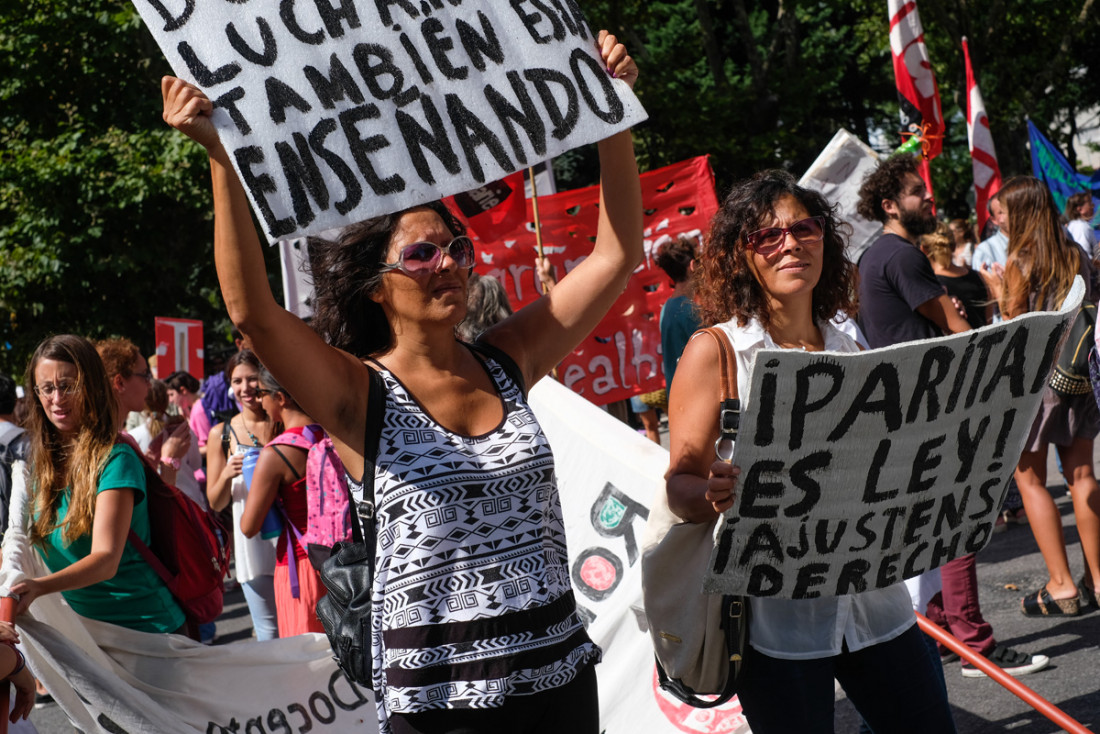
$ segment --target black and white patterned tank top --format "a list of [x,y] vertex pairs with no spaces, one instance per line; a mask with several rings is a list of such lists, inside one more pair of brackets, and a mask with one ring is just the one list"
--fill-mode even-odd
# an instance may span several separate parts
[[566,685],[586,664],[599,660],[600,650],[589,638],[577,614],[570,581],[564,528],[550,446],[521,392],[494,360],[484,360],[504,404],[503,421],[488,433],[470,438],[440,427],[392,374],[380,368],[386,387],[386,403],[375,474],[378,532],[372,643],[375,688],[381,731],[389,731],[388,715],[444,708],[490,708],[502,706],[506,697],[532,694]]

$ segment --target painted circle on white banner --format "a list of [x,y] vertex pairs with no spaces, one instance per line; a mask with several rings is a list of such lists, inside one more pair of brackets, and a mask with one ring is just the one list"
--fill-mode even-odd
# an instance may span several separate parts
[[584,560],[580,572],[581,578],[588,587],[597,591],[607,591],[615,584],[618,572],[614,565],[606,558],[600,555],[592,555]]
[[676,729],[687,734],[734,734],[740,732],[748,734],[749,728],[737,697],[722,706],[710,709],[697,709],[679,701],[660,689],[655,666],[652,678],[652,683],[655,699],[659,709]]

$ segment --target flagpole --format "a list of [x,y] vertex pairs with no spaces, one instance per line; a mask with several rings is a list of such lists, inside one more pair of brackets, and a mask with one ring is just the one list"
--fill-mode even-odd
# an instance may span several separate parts
[[530,179],[532,191],[532,205],[535,229],[537,254],[540,259],[544,257],[542,241],[541,227],[541,223],[539,211],[537,185],[534,167],[529,167],[528,172]]

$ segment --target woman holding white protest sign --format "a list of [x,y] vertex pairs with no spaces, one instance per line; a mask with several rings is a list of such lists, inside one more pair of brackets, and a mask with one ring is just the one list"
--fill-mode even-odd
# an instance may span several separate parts
[[[875,733],[955,731],[939,666],[916,626],[909,595],[901,582],[855,595],[809,599],[751,598],[748,643],[737,693],[754,734],[833,732],[834,677]],[[696,268],[696,295],[703,322],[717,324],[733,346],[737,391],[742,407],[753,398],[748,393],[756,353],[766,347],[854,353],[860,347],[831,323],[835,313],[855,314],[855,266],[845,257],[845,228],[822,195],[801,187],[785,172],[768,171],[735,185],[715,217]],[[715,442],[719,435],[719,346],[712,338],[692,338],[680,360],[669,395],[670,467],[666,490],[671,511],[688,522],[704,523],[733,506],[740,469],[715,457]]]
[[[525,388],[544,376],[592,330],[622,291],[642,255],[642,212],[640,186],[629,130],[599,142],[602,182],[598,232],[592,253],[544,297],[484,332],[475,351],[455,339],[454,329],[466,314],[467,279],[474,263],[473,247],[461,224],[440,204],[432,203],[351,225],[336,243],[311,242],[316,293],[314,325],[328,342],[273,300],[244,190],[210,120],[211,102],[200,90],[178,79],[163,80],[164,119],[203,145],[210,154],[215,197],[215,252],[220,282],[229,313],[274,376],[331,435],[349,475],[374,484],[378,539],[372,618],[375,697],[382,731],[599,731],[594,665],[601,653],[584,632],[573,598],[551,452],[525,400]],[[371,369],[381,375],[385,386],[381,439],[374,471],[364,477]],[[638,69],[616,38],[602,31],[597,42],[608,72],[632,86]]]
[[[1076,395],[1045,386],[1042,404],[1020,458],[1015,475],[1031,527],[1051,578],[1046,585],[1021,599],[1021,611],[1027,616],[1072,616],[1097,605],[1097,590],[1100,586],[1100,491],[1093,465],[1093,443],[1100,430],[1100,414],[1086,375]],[[1088,290],[1092,281],[1092,266],[1082,250],[1067,238],[1048,187],[1033,176],[1016,176],[1005,183],[997,196],[1007,214],[1008,256],[1003,278],[983,272],[1005,318],[1012,318],[1031,311],[1058,310],[1077,275],[1081,275]],[[1046,487],[1048,445],[1055,444],[1073,504],[1084,564],[1083,576],[1077,583],[1069,567],[1060,513]],[[1097,294],[1086,292],[1085,302],[1095,303]]]

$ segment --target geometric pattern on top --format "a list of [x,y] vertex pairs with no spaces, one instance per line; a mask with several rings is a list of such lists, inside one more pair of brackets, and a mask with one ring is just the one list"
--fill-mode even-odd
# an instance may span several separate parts
[[[566,685],[584,666],[599,659],[601,650],[588,638],[577,612],[570,581],[565,535],[550,446],[521,392],[493,359],[483,362],[501,397],[505,412],[500,425],[482,436],[467,437],[440,427],[390,372],[377,366],[386,386],[386,401],[375,471],[377,550],[372,617],[375,691],[386,691],[377,700],[380,728],[389,732],[388,712],[408,713],[439,708],[490,708],[502,705],[506,696],[527,695]],[[353,485],[352,492],[361,501],[363,488]]]

